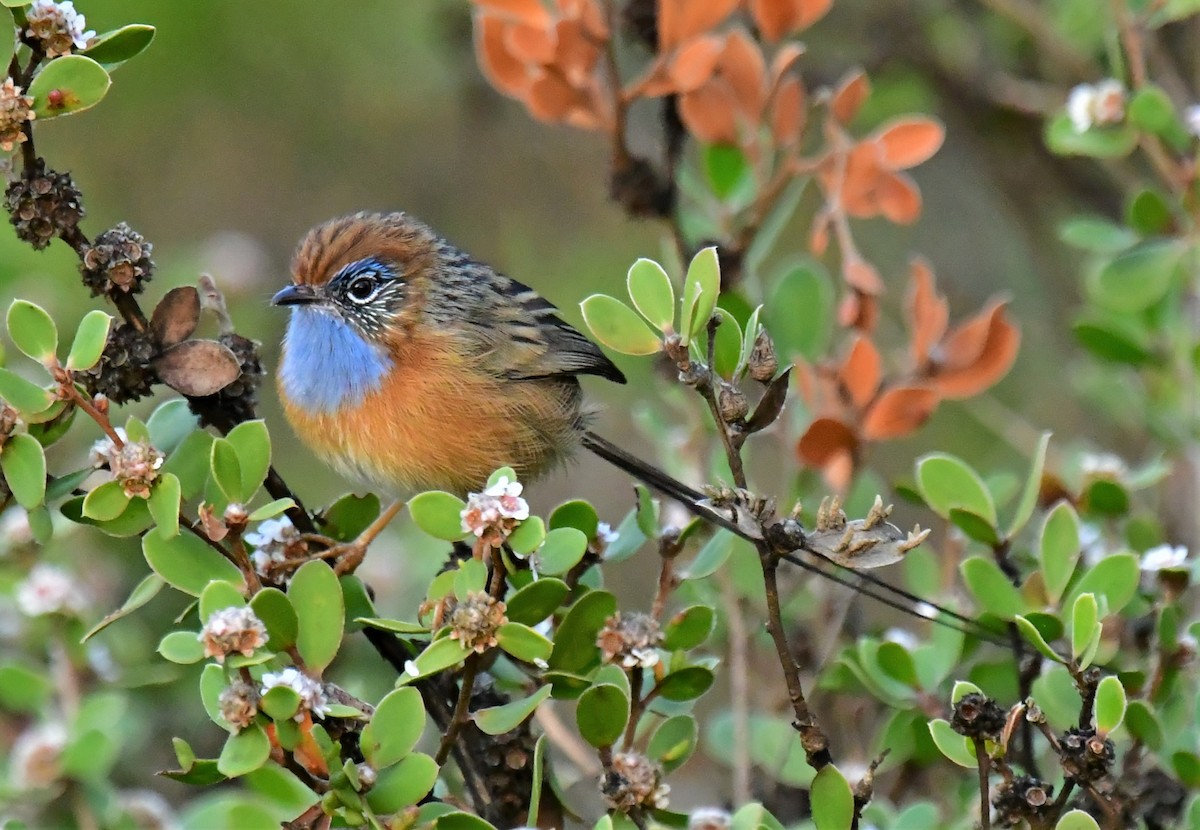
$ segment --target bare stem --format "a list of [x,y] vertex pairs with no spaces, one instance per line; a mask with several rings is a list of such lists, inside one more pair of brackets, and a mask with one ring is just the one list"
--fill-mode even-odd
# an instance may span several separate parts
[[976,736],[973,740],[976,753],[980,792],[980,830],[990,830],[991,826],[990,807],[990,794],[989,777],[990,759],[985,748],[983,739]]
[[480,657],[478,653],[473,653],[466,658],[461,681],[461,686],[453,714],[444,734],[436,755],[435,760],[438,765],[444,764],[451,752],[460,733],[468,718],[469,703],[472,693],[475,678],[479,669]]

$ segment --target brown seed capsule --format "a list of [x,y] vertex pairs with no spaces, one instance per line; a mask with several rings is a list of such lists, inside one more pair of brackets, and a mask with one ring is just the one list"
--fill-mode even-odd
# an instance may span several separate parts
[[763,383],[768,383],[773,379],[778,369],[778,360],[773,341],[764,329],[759,332],[756,338],[748,361],[749,373],[754,380]]
[[743,420],[749,411],[749,406],[745,396],[736,386],[722,381],[718,395],[718,407],[721,418],[727,423],[733,423]]

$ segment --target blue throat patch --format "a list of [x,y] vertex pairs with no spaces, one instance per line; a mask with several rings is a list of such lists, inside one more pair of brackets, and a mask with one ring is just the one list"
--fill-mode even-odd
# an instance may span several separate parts
[[357,405],[370,393],[380,386],[393,363],[380,349],[366,341],[348,324],[329,313],[300,305],[292,309],[286,335],[286,348],[280,370],[280,380],[287,397],[295,404],[322,413],[332,413],[343,407]]

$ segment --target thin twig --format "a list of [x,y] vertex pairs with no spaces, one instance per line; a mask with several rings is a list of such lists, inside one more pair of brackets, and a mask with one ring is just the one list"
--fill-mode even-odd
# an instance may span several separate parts
[[479,669],[480,657],[478,653],[473,652],[466,659],[461,679],[461,686],[454,711],[450,722],[447,727],[435,757],[436,763],[440,765],[445,763],[459,735],[469,716],[469,702],[472,695],[475,678]]
[[991,826],[990,807],[990,794],[989,775],[990,757],[987,753],[983,738],[975,737],[973,741],[976,755],[980,792],[980,830],[990,830]]

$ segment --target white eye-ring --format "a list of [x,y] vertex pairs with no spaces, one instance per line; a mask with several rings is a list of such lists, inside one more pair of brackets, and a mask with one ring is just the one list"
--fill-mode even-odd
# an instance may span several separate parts
[[375,296],[379,289],[379,285],[377,280],[373,274],[364,274],[354,279],[348,287],[347,294],[353,302],[361,304],[368,302]]

